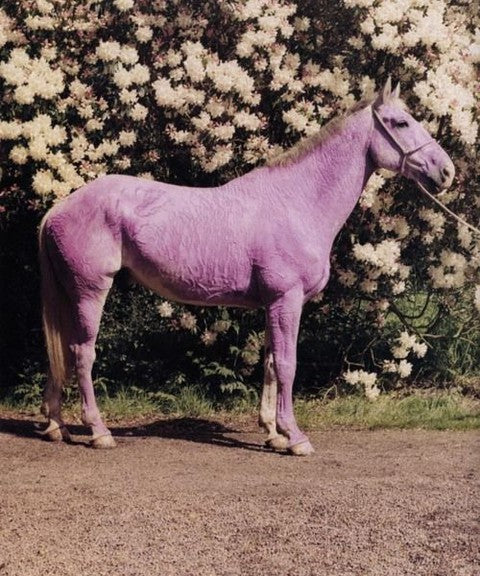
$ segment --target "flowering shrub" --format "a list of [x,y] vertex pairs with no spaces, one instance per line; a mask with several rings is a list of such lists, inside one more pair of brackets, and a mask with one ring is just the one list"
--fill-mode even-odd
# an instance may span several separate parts
[[[370,98],[388,74],[401,81],[404,99],[455,160],[458,175],[454,186],[443,199],[451,208],[479,223],[478,161],[475,154],[478,109],[479,17],[473,2],[438,0],[346,0],[342,2],[278,0],[192,1],[185,0],[61,2],[57,0],[5,0],[0,11],[0,138],[3,218],[13,221],[21,203],[40,216],[54,201],[101,174],[119,172],[187,184],[215,185],[263,163],[364,98]],[[444,377],[455,368],[439,368],[435,358],[444,358],[453,334],[468,341],[480,334],[479,317],[470,308],[480,309],[480,243],[468,230],[452,222],[422,198],[412,185],[380,172],[371,178],[358,206],[338,240],[333,256],[332,279],[322,299],[307,307],[299,352],[302,378],[318,382],[345,369],[345,382],[363,386],[371,398],[377,394],[379,380],[385,386],[417,374],[421,365]],[[190,355],[206,376],[219,373],[224,385],[247,381],[261,361],[262,316],[209,310],[202,313],[162,301],[155,312],[165,333],[182,333],[189,339]],[[214,367],[222,346],[230,361]]]

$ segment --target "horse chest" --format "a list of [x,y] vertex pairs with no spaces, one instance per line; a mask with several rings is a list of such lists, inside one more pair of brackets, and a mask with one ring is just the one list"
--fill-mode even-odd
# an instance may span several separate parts
[[307,270],[303,278],[303,286],[306,300],[307,300],[313,297],[323,290],[328,281],[330,273],[330,263],[328,258],[318,262],[317,266],[313,266],[311,269]]

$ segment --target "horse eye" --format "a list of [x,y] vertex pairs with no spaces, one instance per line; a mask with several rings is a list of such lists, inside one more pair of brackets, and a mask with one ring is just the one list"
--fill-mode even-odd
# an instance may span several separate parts
[[409,126],[408,122],[404,120],[405,121],[400,121],[396,123],[396,127],[400,128],[404,128]]

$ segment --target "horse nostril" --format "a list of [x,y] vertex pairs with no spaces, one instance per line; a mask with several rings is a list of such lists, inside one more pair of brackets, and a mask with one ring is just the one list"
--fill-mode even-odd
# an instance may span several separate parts
[[451,178],[452,174],[451,170],[446,166],[442,168],[441,173],[441,180],[442,184],[443,184],[449,180]]

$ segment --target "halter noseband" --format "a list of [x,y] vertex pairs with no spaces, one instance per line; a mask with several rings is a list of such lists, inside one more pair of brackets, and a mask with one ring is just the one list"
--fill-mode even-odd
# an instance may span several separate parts
[[406,176],[405,170],[408,166],[408,160],[411,156],[419,151],[435,142],[436,141],[432,138],[426,142],[410,150],[406,150],[402,143],[397,139],[395,135],[390,129],[384,122],[374,107],[372,107],[373,114],[391,140],[397,147],[400,151],[402,155],[402,159],[400,168],[399,173]]

